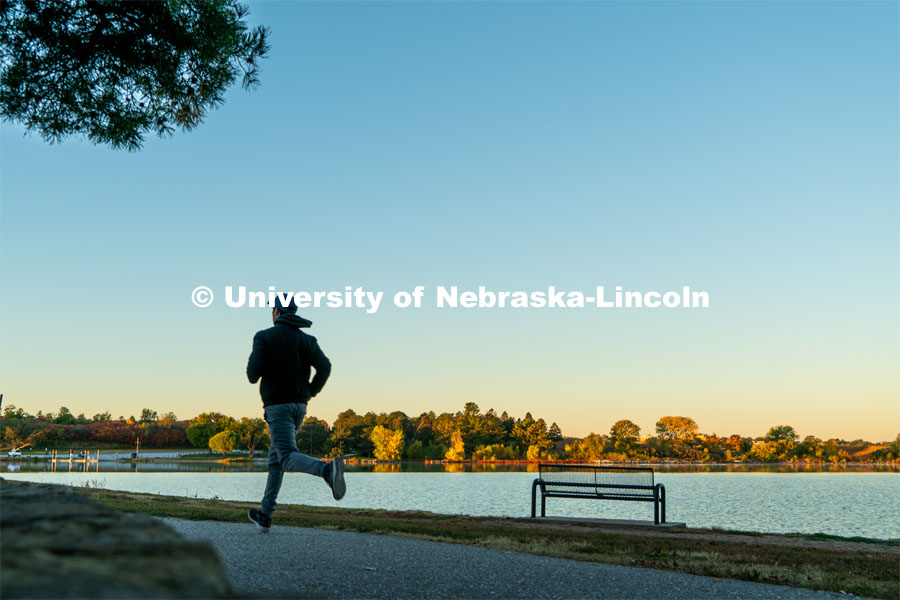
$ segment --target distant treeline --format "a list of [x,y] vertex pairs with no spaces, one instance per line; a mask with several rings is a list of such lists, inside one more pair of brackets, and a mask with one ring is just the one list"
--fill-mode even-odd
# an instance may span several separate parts
[[[436,414],[431,411],[412,418],[402,412],[358,414],[349,409],[339,414],[333,425],[311,415],[305,419],[297,438],[300,451],[313,455],[339,455],[351,453],[381,460],[563,460],[592,461],[675,460],[705,462],[900,462],[900,435],[892,441],[873,443],[863,440],[820,439],[811,435],[801,440],[792,426],[774,425],[763,438],[752,438],[734,434],[726,437],[701,433],[695,421],[687,416],[663,416],[656,422],[654,435],[642,435],[640,427],[628,419],[615,422],[606,435],[593,433],[584,438],[565,438],[558,425],[527,414],[517,419],[504,412],[499,415],[492,409],[482,413],[477,404],[470,402],[460,412]],[[10,404],[4,408],[0,426],[3,442],[7,447],[109,444],[130,445],[139,439],[142,446],[156,448],[201,447],[224,453],[240,447],[251,452],[268,448],[268,435],[263,419],[235,419],[217,412],[204,413],[188,421],[179,421],[172,412],[161,416],[151,409],[144,409],[139,418],[121,416],[114,420],[108,411],[88,418],[63,407],[56,413],[30,415]]]

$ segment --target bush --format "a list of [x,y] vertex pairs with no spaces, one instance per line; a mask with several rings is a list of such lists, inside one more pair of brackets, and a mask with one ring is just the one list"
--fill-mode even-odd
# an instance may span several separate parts
[[514,460],[516,457],[514,450],[506,446],[499,444],[484,446],[476,450],[472,455],[473,460],[489,461],[502,460]]

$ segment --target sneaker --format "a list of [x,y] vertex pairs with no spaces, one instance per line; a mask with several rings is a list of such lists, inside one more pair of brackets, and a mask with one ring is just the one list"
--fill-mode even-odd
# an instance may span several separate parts
[[271,517],[267,516],[259,510],[255,509],[251,509],[248,514],[249,520],[254,523],[257,528],[265,532],[269,532],[271,524]]
[[346,485],[344,479],[344,464],[342,458],[338,456],[333,459],[329,466],[328,477],[327,481],[332,490],[334,499],[339,500],[345,495],[346,489]]

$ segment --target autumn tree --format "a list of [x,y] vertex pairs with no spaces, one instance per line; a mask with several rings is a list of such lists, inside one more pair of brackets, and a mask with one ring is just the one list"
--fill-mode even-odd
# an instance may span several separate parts
[[177,416],[172,412],[167,412],[158,418],[158,424],[164,426],[171,426],[177,422]]
[[698,434],[698,427],[695,421],[691,418],[679,416],[663,416],[656,424],[656,432],[658,437],[665,440],[674,441],[684,441],[693,439]]
[[14,450],[24,446],[28,441],[20,435],[19,432],[11,427],[8,426],[4,428],[2,439],[4,445],[9,445]]
[[379,460],[392,461],[400,460],[404,447],[404,437],[402,429],[395,431],[380,425],[374,427],[370,435],[370,438],[374,446],[374,457]]
[[221,452],[223,456],[235,449],[237,441],[237,437],[233,431],[229,430],[225,430],[216,434],[209,439],[208,446],[214,452]]
[[72,135],[83,135],[95,143],[131,150],[140,149],[146,133],[168,136],[177,128],[190,131],[201,123],[210,109],[220,106],[228,89],[240,75],[245,89],[258,85],[259,62],[268,52],[268,30],[262,26],[251,30],[246,23],[248,9],[236,0],[120,1],[63,0],[5,0],[0,7],[0,110],[6,120],[16,121],[53,143]]
[[733,434],[727,438],[724,443],[727,451],[733,455],[737,455],[749,452],[752,445],[752,440],[749,438],[745,438],[737,434]]
[[698,426],[693,419],[681,416],[664,416],[656,424],[656,431],[660,450],[664,456],[673,456],[685,459],[695,460],[702,458],[702,452],[695,447],[695,441],[698,435]]
[[583,439],[566,446],[566,451],[573,459],[584,461],[594,461],[600,459],[606,451],[607,440],[606,436],[594,433],[592,433]]
[[465,460],[465,447],[460,430],[455,430],[450,437],[450,446],[445,455],[445,459],[453,461],[460,461]]

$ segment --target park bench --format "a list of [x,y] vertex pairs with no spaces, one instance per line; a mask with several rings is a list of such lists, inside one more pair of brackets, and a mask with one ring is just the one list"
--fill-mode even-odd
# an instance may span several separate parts
[[621,467],[613,466],[556,463],[550,464],[538,464],[539,475],[532,485],[531,517],[536,518],[536,505],[538,489],[541,496],[541,517],[546,517],[546,498],[552,497],[654,502],[654,523],[658,525],[666,522],[665,506],[665,487],[658,483],[654,484],[654,473],[652,468]]

